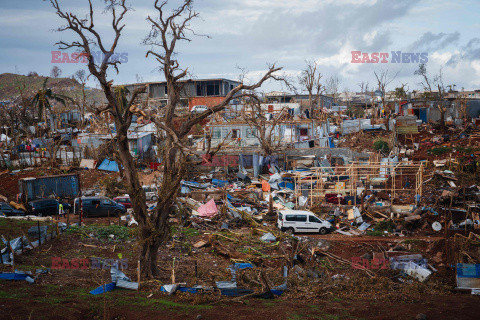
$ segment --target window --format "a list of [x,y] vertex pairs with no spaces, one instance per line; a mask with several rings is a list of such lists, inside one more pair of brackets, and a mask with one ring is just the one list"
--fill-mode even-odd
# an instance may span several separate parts
[[219,81],[207,81],[206,84],[206,96],[219,96],[220,94],[220,88],[221,82]]
[[297,215],[297,220],[295,221],[302,222],[306,222],[307,220],[307,216],[305,215]]
[[237,129],[232,129],[232,136],[231,134],[232,139],[236,139],[239,138],[239,130]]
[[286,221],[291,221],[302,222],[306,222],[307,220],[307,216],[305,215],[286,215]]
[[309,222],[320,223],[322,222],[317,218],[318,217],[313,216],[309,216]]
[[220,139],[221,137],[221,129],[219,128],[214,128],[212,131],[212,138],[216,139]]

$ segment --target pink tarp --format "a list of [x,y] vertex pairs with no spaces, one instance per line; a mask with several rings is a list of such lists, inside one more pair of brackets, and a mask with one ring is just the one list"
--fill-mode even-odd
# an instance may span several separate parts
[[211,217],[215,215],[218,211],[214,199],[212,199],[205,204],[199,207],[199,208],[197,211],[199,216],[204,217]]

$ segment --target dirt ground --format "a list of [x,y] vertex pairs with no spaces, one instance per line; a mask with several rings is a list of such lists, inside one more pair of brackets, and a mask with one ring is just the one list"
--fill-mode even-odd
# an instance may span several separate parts
[[[393,245],[402,245],[407,253],[425,252],[427,256],[434,253],[443,239],[439,237],[419,237],[406,239],[383,237],[361,237],[337,239],[336,235],[318,236],[308,235],[295,246],[288,238],[276,244],[259,243],[257,233],[248,228],[222,232],[202,231],[178,226],[172,229],[172,240],[159,252],[159,264],[162,276],[157,280],[142,281],[140,292],[118,289],[104,295],[92,296],[89,292],[103,283],[110,283],[109,270],[90,269],[82,270],[53,270],[40,276],[33,285],[23,281],[0,281],[0,319],[138,319],[144,317],[151,319],[209,319],[369,319],[414,319],[420,313],[427,315],[428,319],[476,319],[480,309],[480,297],[454,291],[455,278],[453,270],[442,266],[425,284],[407,279],[404,284],[392,280],[396,275],[389,270],[375,272],[375,278],[369,278],[363,270],[355,270],[326,257],[311,257],[305,248],[309,243],[321,241],[328,246],[328,252],[345,259],[371,252],[386,250]],[[124,273],[136,282],[137,248],[135,240],[135,230],[108,224],[108,218],[89,221],[86,228],[68,232],[38,248],[15,257],[16,269],[25,271],[52,267],[52,256],[67,259],[100,257],[106,259],[128,259],[128,265]],[[258,269],[263,271],[273,286],[282,283],[281,267],[289,262],[285,258],[295,253],[302,254],[301,268],[314,270],[318,274],[318,278],[290,271],[288,282],[289,289],[281,296],[274,299],[242,298],[221,297],[218,292],[199,294],[180,293],[170,296],[160,292],[160,286],[169,283],[174,257],[176,281],[210,286],[216,281],[230,280],[230,274],[226,269],[232,262],[248,259],[256,268],[239,272],[236,279],[240,287],[253,289],[260,293],[262,288],[256,279]],[[203,239],[213,244],[196,249],[193,244]],[[2,266],[0,271],[10,272],[12,267]],[[9,225],[10,229],[19,230],[19,225]],[[114,234],[113,240],[107,234]],[[195,275],[195,263],[198,269]]]
[[[278,320],[317,319],[348,319],[397,320],[414,319],[420,313],[427,315],[428,319],[447,319],[452,320],[477,319],[479,310],[479,298],[461,294],[446,296],[435,296],[427,297],[422,301],[413,303],[383,302],[378,302],[373,299],[347,300],[334,297],[327,299],[320,299],[309,301],[300,300],[290,297],[282,297],[275,300],[267,300],[249,299],[242,303],[226,302],[217,305],[207,304],[198,305],[193,303],[183,302],[177,302],[178,297],[170,298],[147,298],[147,294],[139,293],[141,304],[129,303],[125,296],[130,294],[123,291],[110,292],[105,300],[101,297],[88,297],[80,299],[74,296],[58,298],[51,287],[31,289],[26,283],[16,283],[16,289],[17,295],[28,290],[30,298],[0,298],[1,313],[0,319],[114,319],[191,319],[257,319],[261,320],[274,319]],[[0,283],[0,289],[2,293],[7,289],[4,283]]]

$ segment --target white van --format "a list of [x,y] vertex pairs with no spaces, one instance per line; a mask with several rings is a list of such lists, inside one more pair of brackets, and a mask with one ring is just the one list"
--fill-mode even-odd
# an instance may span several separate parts
[[157,201],[158,197],[157,190],[156,186],[152,185],[152,186],[143,185],[142,187],[145,192],[147,202],[148,201]]
[[289,232],[294,233],[298,232],[313,233],[319,233],[323,235],[330,231],[334,229],[331,223],[325,220],[317,218],[313,213],[309,211],[297,210],[283,210],[278,213],[277,225],[280,230]]

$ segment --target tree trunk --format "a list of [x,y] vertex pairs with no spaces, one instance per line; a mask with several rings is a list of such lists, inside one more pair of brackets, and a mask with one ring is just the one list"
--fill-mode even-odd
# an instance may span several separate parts
[[446,110],[439,106],[440,116],[440,128],[442,133],[444,133],[446,128],[445,121],[445,116]]
[[313,118],[313,105],[312,94],[310,90],[309,93],[309,111],[310,115],[309,113],[310,118]]

